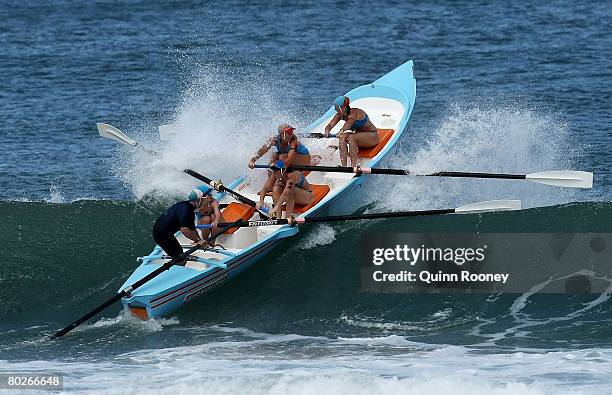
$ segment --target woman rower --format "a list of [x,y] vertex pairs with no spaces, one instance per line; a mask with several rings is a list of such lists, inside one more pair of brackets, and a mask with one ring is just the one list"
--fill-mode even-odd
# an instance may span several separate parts
[[287,169],[286,162],[279,160],[270,166],[275,181],[274,185],[273,194],[274,207],[271,214],[277,218],[282,218],[283,204],[286,204],[286,218],[291,218],[295,204],[306,205],[312,202],[314,198],[314,194],[311,189],[310,185],[301,171]]
[[345,96],[340,96],[334,100],[334,105],[336,114],[325,128],[324,136],[328,137],[332,128],[341,120],[345,120],[344,124],[338,133],[340,156],[342,166],[347,166],[347,152],[351,160],[351,167],[357,166],[358,148],[372,148],[381,142],[377,132],[377,128],[373,125],[367,114],[361,109],[350,107],[350,99]]
[[[268,152],[272,147],[276,147],[276,151],[272,156],[270,164],[274,164],[278,160],[284,161],[286,168],[292,164],[301,165],[309,165],[311,162],[311,156],[308,150],[303,144],[299,142],[298,138],[294,133],[295,128],[288,124],[281,124],[278,128],[278,135],[271,138],[257,151],[256,155],[252,158],[248,164],[249,168],[254,168],[256,161]],[[264,206],[264,199],[267,193],[273,189],[275,181],[273,174],[269,173],[268,177],[259,194],[259,203],[257,208]]]
[[[203,196],[200,200],[195,212],[196,216],[198,219],[198,225],[207,225],[212,224],[212,229],[200,229],[202,237],[205,241],[209,237],[211,233],[217,226],[219,222],[225,222],[217,200],[211,196],[212,188],[202,190]],[[209,242],[209,246],[214,246],[214,239]]]

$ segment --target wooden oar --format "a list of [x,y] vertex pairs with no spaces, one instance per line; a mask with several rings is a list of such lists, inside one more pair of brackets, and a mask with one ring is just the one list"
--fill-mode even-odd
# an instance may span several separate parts
[[[135,290],[165,271],[169,269],[176,264],[183,261],[192,253],[201,248],[199,244],[186,251],[178,257],[167,262],[157,269],[147,275],[133,284],[125,288],[102,304],[89,312],[69,325],[52,335],[49,339],[52,340],[63,336],[84,322],[110,306],[124,297],[128,297]],[[226,224],[217,232],[213,235],[209,236],[205,241],[209,242],[221,235],[226,231],[234,227],[239,226],[243,220],[241,220],[231,223]]]
[[[455,208],[431,210],[389,212],[331,216],[325,216],[310,218],[278,219],[272,219],[264,221],[246,221],[232,227],[250,227],[291,224],[292,223],[298,224],[311,223],[334,222],[354,220],[375,219],[401,217],[408,217],[434,215],[461,213],[476,213],[493,211],[514,210],[521,210],[521,200],[490,200],[466,205]],[[196,228],[205,229],[210,229],[213,225],[197,225]],[[217,227],[222,227],[228,225],[227,223],[219,223]]]
[[[141,149],[150,154],[159,157],[159,153],[145,149],[135,141],[130,138],[118,129],[108,124],[98,123],[97,125],[100,136]],[[229,188],[225,187],[221,181],[215,181],[191,169],[184,169],[183,172],[211,186],[216,190],[220,192],[224,192],[232,196],[242,202],[253,207],[256,207],[256,202]],[[267,213],[257,209],[257,211],[263,219],[269,219]]]
[[[363,167],[344,167],[322,166],[291,165],[290,167],[295,170],[311,171],[334,172],[361,174],[374,174],[397,175],[413,176],[436,177],[456,177],[473,178],[504,179],[525,180],[537,183],[562,187],[583,188],[592,188],[593,184],[593,174],[589,172],[579,171],[549,171],[526,174],[486,173],[482,172],[460,172],[444,171],[427,174],[415,174],[408,170],[400,169],[371,168]],[[269,166],[263,165],[256,165],[257,168],[264,168]]]

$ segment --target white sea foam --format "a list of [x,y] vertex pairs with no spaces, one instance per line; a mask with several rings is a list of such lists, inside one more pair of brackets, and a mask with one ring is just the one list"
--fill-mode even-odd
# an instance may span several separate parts
[[[55,372],[64,374],[65,392],[118,394],[147,393],[161,394],[174,393],[245,393],[249,394],[278,393],[318,394],[363,393],[433,394],[446,393],[473,394],[569,394],[606,393],[612,382],[612,349],[593,349],[570,351],[559,351],[483,353],[461,346],[432,345],[410,341],[396,335],[383,337],[334,339],[290,334],[270,334],[223,327],[209,330],[250,337],[249,341],[219,341],[217,348],[204,344],[170,348],[141,350],[111,357],[102,362],[82,361],[78,362],[46,361],[12,362],[1,361],[0,372]],[[380,347],[395,348],[396,352],[380,353]]]
[[324,224],[316,225],[316,229],[311,230],[308,235],[308,237],[302,238],[299,243],[298,248],[305,249],[309,249],[321,246],[332,244],[335,240],[336,232],[335,228],[329,225]]
[[101,318],[93,323],[87,325],[83,325],[77,328],[76,331],[85,331],[94,328],[99,328],[117,325],[128,325],[134,327],[132,328],[143,330],[147,332],[159,332],[166,326],[171,326],[180,324],[180,321],[176,318],[156,318],[145,321],[141,320],[122,310],[116,317],[110,318]]

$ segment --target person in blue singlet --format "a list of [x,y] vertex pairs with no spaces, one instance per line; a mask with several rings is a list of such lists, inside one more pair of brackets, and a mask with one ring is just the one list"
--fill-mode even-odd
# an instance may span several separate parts
[[301,205],[306,205],[312,202],[314,195],[310,185],[301,171],[287,169],[286,162],[279,160],[269,167],[275,180],[273,191],[273,195],[274,207],[270,214],[278,218],[282,218],[282,206],[286,203],[286,218],[290,218],[293,213],[293,209],[296,204]]
[[[257,152],[251,159],[248,165],[251,168],[253,168],[257,160],[263,156],[273,147],[275,147],[275,151],[272,155],[271,161],[268,163],[272,164],[279,160],[284,161],[286,168],[292,164],[299,165],[311,165],[311,155],[307,147],[302,144],[294,133],[295,128],[288,124],[281,124],[278,128],[278,134],[270,138]],[[263,206],[266,193],[272,190],[275,182],[274,175],[270,172],[266,181],[259,194],[260,198],[257,208]]]
[[380,140],[377,129],[363,110],[350,107],[350,99],[345,96],[339,96],[333,102],[336,112],[336,114],[325,128],[324,135],[325,137],[329,136],[331,130],[340,120],[344,120],[344,124],[338,133],[340,156],[342,166],[347,166],[347,153],[351,160],[351,166],[357,166],[358,152],[358,148],[372,148],[379,144]]
[[153,237],[156,243],[169,255],[174,259],[178,258],[183,252],[183,249],[174,234],[180,230],[183,235],[195,243],[205,246],[207,242],[201,238],[195,227],[195,216],[194,212],[199,205],[201,200],[204,195],[202,191],[198,189],[193,189],[188,195],[188,200],[179,202],[168,208],[156,221],[153,228]]

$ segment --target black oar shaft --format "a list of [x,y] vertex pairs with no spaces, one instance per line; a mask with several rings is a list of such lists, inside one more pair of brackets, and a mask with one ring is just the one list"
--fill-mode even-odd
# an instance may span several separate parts
[[336,172],[342,173],[369,174],[402,175],[423,176],[450,177],[483,178],[494,179],[526,179],[527,175],[523,174],[492,173],[472,172],[458,172],[444,171],[427,174],[414,174],[408,170],[400,169],[370,168],[346,167],[296,165],[289,166],[294,170],[309,171]]
[[[381,213],[373,213],[349,215],[329,216],[325,216],[310,218],[301,218],[296,219],[296,223],[310,223],[333,222],[356,220],[375,219],[401,217],[407,217],[431,215],[451,214],[456,212],[456,209],[451,209],[426,210],[420,211],[405,211]],[[271,219],[266,221],[246,221],[232,227],[250,227],[288,224],[288,219]],[[224,223],[219,223],[218,226],[223,227],[232,224]]]
[[412,174],[408,171],[399,169],[367,168],[332,166],[319,166],[297,165],[291,165],[290,168],[295,170],[306,171],[338,172],[343,173],[351,173],[358,174],[362,173],[373,174],[398,175],[405,175]]
[[444,171],[424,175],[427,176],[454,177],[486,178],[507,179],[526,179],[526,175],[522,174],[491,173],[469,172],[452,172]]
[[125,296],[125,294],[122,290],[121,292],[115,295],[104,303],[80,318],[56,333],[51,336],[49,340],[52,340],[63,336],[87,320],[96,315]]
[[441,209],[437,210],[407,211],[379,213],[373,213],[339,216],[324,216],[304,219],[306,223],[329,222],[334,222],[350,220],[379,219],[383,218],[406,217],[429,215],[449,214],[455,212],[455,209]]
[[[231,189],[221,185],[218,190],[221,192],[224,192],[232,196],[243,203],[255,207],[257,203],[252,200]],[[185,169],[184,172],[205,183],[213,186],[213,180],[193,170],[189,169]],[[264,213],[259,210],[257,211],[264,220],[270,218]]]
[[[129,295],[130,293],[168,269],[177,263],[183,261],[192,253],[201,248],[201,245],[197,245],[180,254],[180,256],[165,263],[160,267],[121,291],[105,302],[61,330],[52,335],[49,340],[52,340],[63,336],[84,322],[96,315],[122,298]],[[225,224],[219,231],[207,238],[207,241],[210,241],[221,235],[226,231],[236,226],[240,226],[243,220]]]

